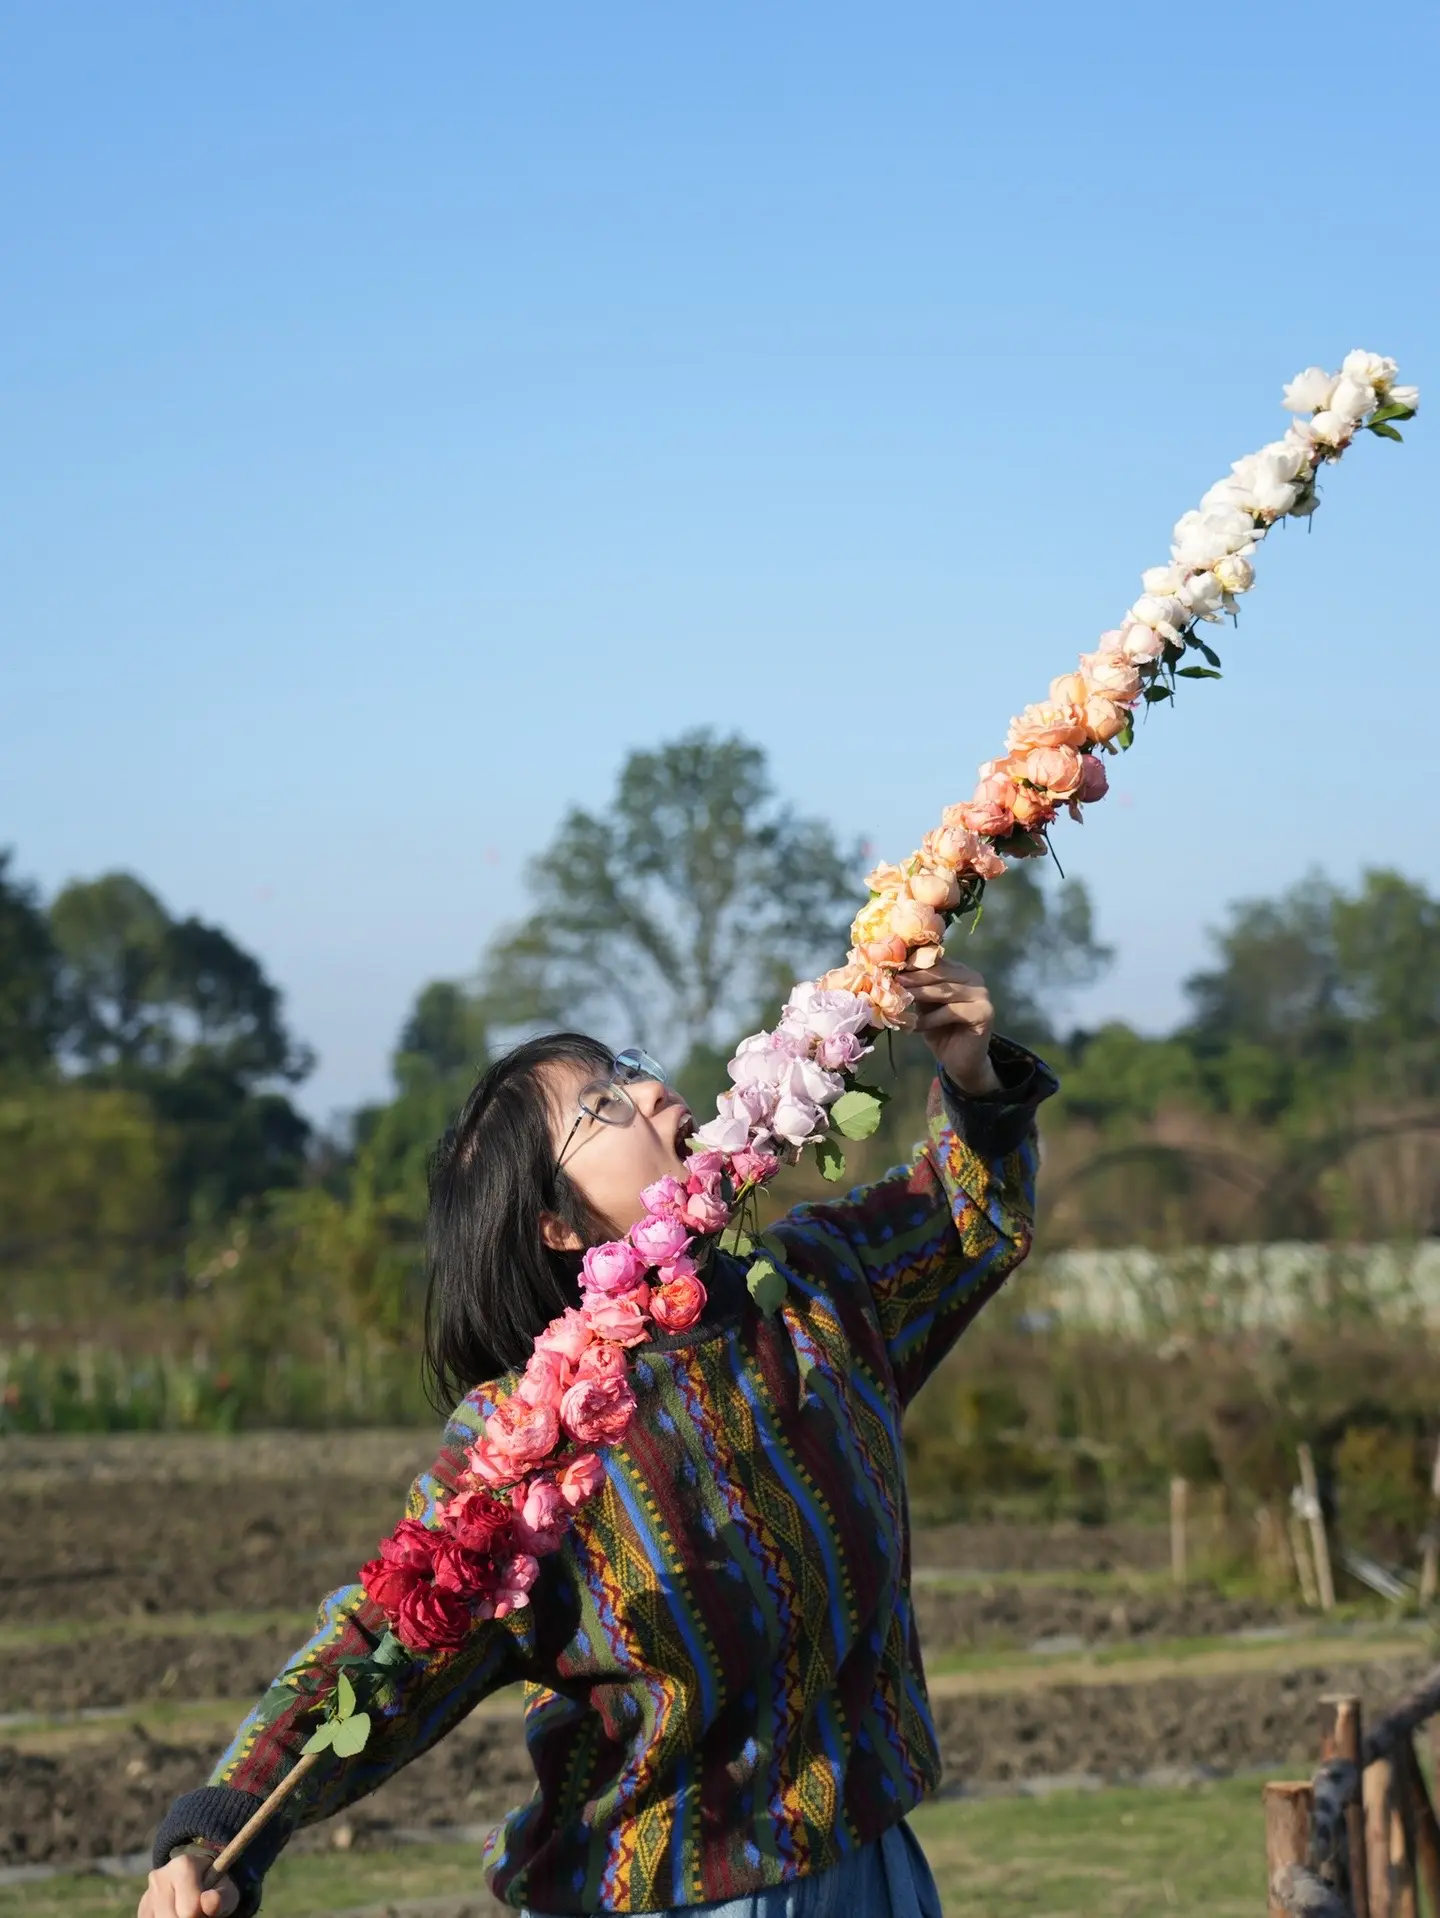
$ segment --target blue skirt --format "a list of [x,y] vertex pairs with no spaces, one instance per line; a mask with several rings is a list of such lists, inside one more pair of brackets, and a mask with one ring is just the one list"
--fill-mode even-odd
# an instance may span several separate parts
[[[788,1881],[757,1893],[715,1903],[670,1908],[654,1918],[944,1918],[939,1895],[923,1852],[907,1823],[903,1821],[827,1870]],[[521,1918],[542,1918],[541,1914],[524,1911]]]

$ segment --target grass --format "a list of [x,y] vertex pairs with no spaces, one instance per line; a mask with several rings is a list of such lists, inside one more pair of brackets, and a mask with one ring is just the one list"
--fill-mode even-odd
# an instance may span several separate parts
[[[1189,1788],[1058,1793],[1046,1798],[940,1802],[923,1807],[911,1820],[935,1872],[947,1918],[1143,1918],[1251,1918],[1264,1908],[1263,1833],[1258,1779],[1244,1778]],[[265,1909],[271,1918],[318,1918],[319,1914],[436,1898],[483,1899],[477,1846],[438,1845],[385,1852],[283,1856],[268,1880]],[[72,1875],[0,1890],[0,1918],[130,1918],[142,1881]]]

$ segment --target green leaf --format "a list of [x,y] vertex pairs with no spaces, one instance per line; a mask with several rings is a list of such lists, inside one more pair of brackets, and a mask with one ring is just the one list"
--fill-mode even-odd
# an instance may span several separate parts
[[869,1137],[877,1130],[880,1121],[882,1102],[873,1094],[857,1088],[842,1095],[830,1110],[831,1122],[844,1138],[856,1140]]
[[1191,643],[1194,648],[1200,652],[1212,667],[1219,668],[1222,663],[1220,658],[1209,645],[1197,637],[1192,637]]
[[785,1242],[774,1232],[767,1230],[760,1233],[760,1245],[771,1259],[782,1265],[787,1261],[789,1253]]
[[892,1095],[889,1090],[855,1081],[853,1085],[853,1090],[864,1093],[880,1102],[882,1107],[890,1101]]
[[1133,744],[1134,734],[1133,716],[1127,715],[1125,723],[1117,737],[1117,743],[1122,751],[1128,751]]
[[371,1726],[370,1715],[366,1712],[356,1712],[335,1724],[333,1740],[333,1749],[339,1757],[349,1757],[358,1754],[367,1742]]
[[845,1162],[843,1151],[833,1139],[823,1139],[815,1143],[814,1150],[818,1167],[823,1178],[830,1182],[837,1182],[845,1176]]
[[1370,421],[1368,425],[1368,430],[1381,437],[1403,443],[1403,436],[1394,426],[1384,422]]
[[756,1242],[752,1236],[737,1226],[722,1233],[720,1240],[721,1249],[740,1257],[745,1257],[754,1251]]
[[374,1664],[383,1670],[393,1668],[409,1662],[413,1656],[391,1630],[387,1629],[385,1633],[377,1644],[371,1656]]
[[326,1719],[316,1727],[302,1749],[307,1754],[332,1748],[335,1742],[336,1735],[340,1728],[340,1721],[333,1719]]
[[1192,667],[1178,668],[1177,677],[1192,679],[1205,679],[1216,680],[1221,678],[1222,674],[1218,671],[1208,667]]
[[768,1318],[779,1308],[785,1297],[787,1288],[785,1279],[768,1258],[757,1258],[749,1267],[746,1277],[747,1287],[758,1309]]
[[1367,423],[1373,430],[1376,424],[1398,419],[1407,420],[1414,417],[1415,408],[1391,401],[1378,408]]
[[1143,696],[1146,703],[1154,704],[1172,698],[1172,690],[1168,687],[1153,683],[1146,687]]
[[356,1696],[354,1686],[347,1674],[342,1670],[338,1677],[335,1696],[336,1716],[343,1721],[351,1717],[356,1708]]

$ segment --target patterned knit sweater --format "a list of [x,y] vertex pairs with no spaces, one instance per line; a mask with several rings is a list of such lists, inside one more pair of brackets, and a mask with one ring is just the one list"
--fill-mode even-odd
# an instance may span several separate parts
[[[608,1475],[518,1613],[478,1624],[464,1649],[415,1659],[394,1708],[356,1759],[326,1758],[236,1867],[245,1909],[258,1903],[260,1878],[292,1829],[338,1812],[431,1746],[490,1692],[521,1679],[536,1791],[489,1839],[484,1870],[498,1898],[545,1913],[640,1912],[734,1897],[826,1868],[897,1821],[939,1782],[940,1765],[909,1594],[910,1548],[901,1429],[903,1411],[979,1308],[1025,1255],[1031,1235],[1036,1107],[1056,1083],[1032,1056],[997,1040],[992,1050],[1005,1090],[968,1101],[941,1080],[932,1096],[928,1138],[909,1165],[838,1200],[799,1206],[775,1228],[787,1250],[785,1304],[768,1320],[751,1303],[741,1261],[717,1256],[702,1322],[637,1350],[633,1378],[640,1409],[624,1445],[607,1452]],[[357,1584],[325,1600],[315,1636],[296,1654],[236,1734],[207,1787],[176,1802],[156,1841],[158,1863],[186,1842],[228,1839],[295,1763],[339,1660],[369,1650],[385,1622]],[[503,1381],[473,1390],[452,1415],[437,1462],[414,1483],[407,1512],[425,1520],[449,1491]]]

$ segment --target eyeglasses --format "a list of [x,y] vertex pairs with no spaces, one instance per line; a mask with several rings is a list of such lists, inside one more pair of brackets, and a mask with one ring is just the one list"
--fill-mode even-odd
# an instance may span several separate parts
[[610,1075],[587,1083],[580,1091],[576,1116],[556,1157],[555,1170],[560,1169],[578,1130],[587,1119],[600,1124],[612,1126],[626,1126],[635,1118],[635,1107],[627,1087],[646,1082],[665,1084],[667,1077],[664,1067],[641,1048],[630,1047],[616,1054]]

